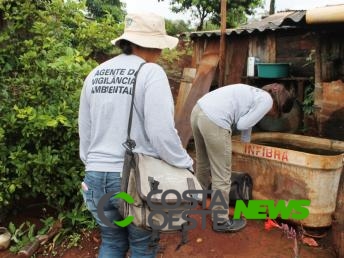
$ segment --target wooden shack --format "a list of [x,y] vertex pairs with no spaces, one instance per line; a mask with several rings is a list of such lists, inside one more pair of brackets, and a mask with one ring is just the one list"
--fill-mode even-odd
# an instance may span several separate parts
[[[325,22],[321,15],[318,19],[309,11],[295,11],[281,12],[267,17],[259,21],[248,24],[235,29],[226,29],[226,40],[224,70],[224,78],[219,78],[219,72],[218,61],[220,45],[220,31],[208,31],[194,32],[190,34],[193,44],[193,57],[192,66],[197,69],[203,61],[202,59],[205,55],[209,60],[209,52],[213,54],[213,63],[215,71],[210,87],[220,87],[218,81],[224,81],[223,85],[237,83],[248,83],[259,87],[273,81],[278,81],[295,87],[297,98],[306,110],[307,114],[312,113],[304,122],[313,122],[309,125],[307,124],[310,134],[344,141],[344,122],[343,118],[344,98],[343,86],[344,76],[344,26],[344,17],[342,21],[334,18],[333,12],[338,10],[344,14],[344,5],[332,7],[322,8],[321,14],[331,17]],[[257,76],[247,76],[247,63],[248,57],[254,57],[262,63],[286,63],[290,64],[289,76],[283,78],[273,79],[261,78]],[[333,130],[333,128],[340,128],[343,130]],[[203,91],[198,97],[207,92]]]
[[[219,31],[209,31],[193,32],[190,36],[193,43],[193,56],[192,65],[197,71],[190,92],[181,109],[180,116],[176,118],[176,125],[185,147],[191,136],[191,130],[188,124],[189,115],[193,106],[200,97],[212,88],[235,83],[246,83],[260,87],[273,81],[282,82],[294,88],[302,111],[302,127],[299,133],[344,141],[344,5],[336,5],[304,11],[290,11],[277,13],[255,22],[250,23],[235,29],[227,29],[224,35]],[[259,77],[256,72],[252,77],[247,75],[247,62],[249,56],[262,63],[289,63],[290,67],[288,76],[272,79]],[[337,205],[337,211],[334,217],[334,240],[340,257],[344,257],[344,180],[342,174]],[[219,53],[221,36],[225,38],[225,53]],[[224,67],[219,67],[219,56],[224,56]],[[223,73],[223,78],[218,77]],[[222,69],[221,74],[218,69]],[[223,85],[218,84],[223,81]]]

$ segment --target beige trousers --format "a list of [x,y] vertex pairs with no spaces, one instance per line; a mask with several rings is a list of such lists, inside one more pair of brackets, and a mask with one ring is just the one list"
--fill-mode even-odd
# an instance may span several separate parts
[[[231,131],[221,128],[211,121],[203,112],[200,107],[196,104],[191,114],[191,122],[196,152],[196,176],[204,189],[208,189],[211,182],[213,191],[217,190],[221,191],[222,195],[228,206],[229,202],[229,193],[231,184],[230,180],[231,176],[231,164],[232,154]],[[226,209],[227,211],[226,215],[219,215],[218,218],[224,219],[228,219],[228,207],[224,207],[221,205],[214,205],[212,210],[222,210]],[[212,213],[212,218],[213,220],[214,213]]]

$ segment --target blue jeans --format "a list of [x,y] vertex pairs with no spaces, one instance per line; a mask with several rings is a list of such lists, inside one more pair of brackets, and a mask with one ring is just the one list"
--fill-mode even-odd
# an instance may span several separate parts
[[[158,249],[158,245],[151,242],[152,232],[135,226],[131,224],[128,226],[123,228],[119,227],[114,228],[106,226],[98,217],[97,206],[100,199],[103,195],[111,191],[120,192],[120,188],[121,182],[120,173],[116,172],[98,172],[88,171],[85,176],[82,188],[83,198],[88,209],[92,214],[100,228],[102,241],[99,252],[98,258],[120,258],[125,257],[129,249],[131,258],[152,258],[156,256]],[[110,222],[122,220],[118,207],[119,207],[118,199],[110,198],[108,202],[104,205],[104,213]]]

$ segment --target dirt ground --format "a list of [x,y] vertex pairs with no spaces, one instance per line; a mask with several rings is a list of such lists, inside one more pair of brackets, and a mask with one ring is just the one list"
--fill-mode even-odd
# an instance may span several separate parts
[[[208,216],[206,228],[203,230],[199,227],[189,232],[189,242],[176,250],[177,245],[180,241],[180,233],[161,234],[160,249],[157,258],[168,258],[183,257],[206,258],[210,257],[227,258],[231,257],[236,258],[295,258],[293,250],[293,241],[282,235],[282,233],[278,228],[267,231],[264,227],[264,221],[248,221],[248,225],[243,231],[232,234],[214,232],[211,227],[211,222]],[[330,231],[327,236],[320,240],[316,240],[320,247],[310,247],[300,243],[299,258],[332,258],[336,257],[330,244]],[[85,240],[81,246],[67,251],[59,256],[65,258],[71,258],[75,257],[90,258],[96,257],[99,244],[97,243],[99,238],[99,234],[92,234]],[[200,223],[202,217],[193,216]]]
[[[265,229],[265,220],[249,220],[246,228],[239,232],[235,233],[220,233],[212,231],[212,223],[209,216],[207,216],[205,230],[200,226],[188,232],[188,243],[182,246],[177,251],[176,248],[181,239],[180,233],[166,233],[161,235],[160,248],[157,258],[193,257],[198,258],[218,257],[227,258],[231,257],[236,258],[295,258],[293,249],[294,241],[283,234],[281,229],[273,228],[269,230]],[[39,258],[48,257],[79,258],[93,258],[97,257],[100,240],[99,232],[95,230],[90,232],[85,232],[79,245],[67,250],[62,247],[55,247],[55,255],[51,252],[47,251],[47,246],[40,248],[35,257]],[[319,246],[314,248],[303,243],[299,243],[299,254],[298,258],[336,258],[331,242],[331,229],[326,229],[321,232],[325,236],[321,238],[313,238]],[[0,251],[0,258],[12,258],[21,256],[13,254],[7,251]],[[198,225],[201,225],[201,215],[192,215],[197,221]],[[233,214],[233,210],[231,207],[228,213]]]

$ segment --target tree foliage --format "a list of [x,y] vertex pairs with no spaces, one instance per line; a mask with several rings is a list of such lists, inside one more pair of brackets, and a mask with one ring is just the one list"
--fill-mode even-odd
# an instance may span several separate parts
[[123,21],[125,14],[124,10],[123,9],[125,5],[119,0],[86,0],[86,4],[88,12],[94,17],[98,19],[103,17],[107,15],[108,14],[112,15],[114,19],[118,22]]
[[110,40],[122,33],[123,26],[116,23],[110,14],[100,20],[92,20],[86,19],[82,11],[86,6],[75,1],[65,1],[57,0],[45,1],[43,5],[37,5],[37,1],[17,0],[5,0],[0,2],[0,157],[0,212],[4,213],[14,206],[16,200],[40,196],[47,200],[53,206],[61,209],[67,204],[80,203],[79,187],[83,174],[84,169],[79,159],[78,150],[78,139],[77,120],[79,96],[84,79],[91,69],[97,65],[95,58],[103,53],[110,53],[112,48]]
[[182,20],[165,20],[165,25],[167,34],[172,36],[176,36],[182,33],[190,31],[190,24],[189,24]]
[[[216,1],[196,0],[171,0],[170,3],[172,11],[176,13],[184,12],[188,11],[191,12],[192,16],[199,21],[197,28],[197,30],[202,30],[205,22],[208,18],[213,24],[220,24],[221,2],[220,0]],[[246,15],[250,15],[253,14],[254,9],[262,5],[262,0],[227,0],[227,28],[235,27],[245,22],[246,22]],[[163,0],[157,0],[160,1],[165,1]]]

